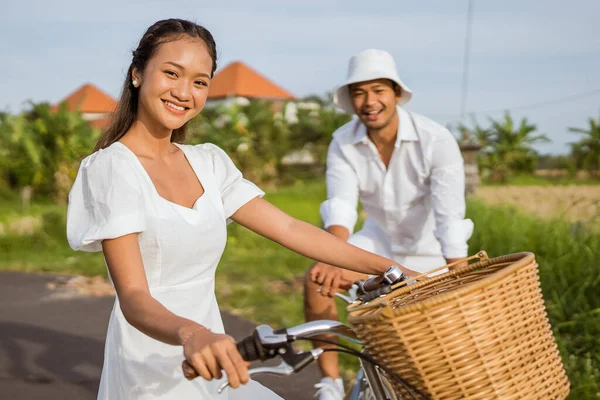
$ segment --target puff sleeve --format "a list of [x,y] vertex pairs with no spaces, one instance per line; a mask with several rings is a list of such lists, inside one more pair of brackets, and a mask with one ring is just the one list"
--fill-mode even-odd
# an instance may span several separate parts
[[116,153],[105,150],[100,150],[82,161],[75,181],[69,195],[67,215],[67,237],[69,244],[73,249],[91,252],[102,250],[101,244],[102,240],[116,238],[127,234],[143,232],[146,227],[144,200],[140,178],[134,171],[134,166],[130,161]]
[[209,149],[213,156],[213,160],[214,172],[220,191],[225,217],[229,218],[241,207],[249,201],[257,197],[264,197],[264,192],[253,183],[243,178],[242,174],[227,154],[217,146],[212,144],[203,144]]

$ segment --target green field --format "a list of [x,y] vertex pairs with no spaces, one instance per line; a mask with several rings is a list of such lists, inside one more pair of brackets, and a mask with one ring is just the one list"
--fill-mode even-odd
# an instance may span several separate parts
[[[478,200],[469,200],[468,205],[468,216],[475,221],[475,231],[470,243],[470,253],[485,248],[491,257],[521,251],[533,251],[539,264],[543,292],[551,322],[572,386],[570,399],[600,399],[600,234],[576,226],[561,220],[539,220],[521,213],[515,208],[487,206]],[[302,309],[302,276],[312,262],[235,224],[230,224],[228,245],[217,274],[217,293],[221,307],[257,322],[285,326],[303,322]],[[64,209],[50,204],[36,204],[31,212],[39,221],[39,227],[32,235],[19,235],[7,232],[0,236],[0,268],[30,271],[48,271],[89,275],[106,274],[101,256],[97,254],[75,253],[69,249],[64,238]],[[324,185],[318,182],[270,191],[266,198],[296,217],[319,225],[318,206],[325,194]],[[15,198],[0,200],[0,222],[5,225],[25,217],[18,212],[19,205]],[[354,365],[346,358],[343,365]]]

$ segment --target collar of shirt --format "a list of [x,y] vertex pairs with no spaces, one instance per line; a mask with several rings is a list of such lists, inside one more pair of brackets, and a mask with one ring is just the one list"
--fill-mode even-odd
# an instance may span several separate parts
[[[399,133],[396,138],[395,147],[399,147],[402,141],[418,141],[419,139],[409,113],[401,107],[397,105],[397,110],[399,118]],[[353,142],[353,144],[362,143],[367,144],[370,140],[367,134],[366,126],[358,120],[357,120]]]

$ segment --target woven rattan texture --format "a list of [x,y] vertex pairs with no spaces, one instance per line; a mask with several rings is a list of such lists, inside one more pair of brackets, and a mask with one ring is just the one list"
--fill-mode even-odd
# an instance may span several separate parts
[[[349,321],[371,355],[435,400],[470,399],[563,399],[569,394],[569,384],[549,324],[540,288],[538,266],[532,253],[519,253],[483,261],[397,289],[388,295],[364,305],[353,304],[349,308]],[[393,384],[400,398],[411,398],[399,384]]]

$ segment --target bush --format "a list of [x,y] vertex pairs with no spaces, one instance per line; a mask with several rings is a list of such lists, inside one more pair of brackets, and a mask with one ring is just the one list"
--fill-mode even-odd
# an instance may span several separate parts
[[47,212],[42,215],[42,231],[55,240],[64,241],[66,237],[66,224],[65,213],[53,210]]
[[190,122],[188,127],[189,137],[188,142],[193,144],[208,142],[213,143],[225,150],[247,178],[258,183],[273,182],[280,183],[286,168],[282,163],[283,157],[293,151],[310,148],[317,164],[310,167],[317,169],[325,164],[325,155],[333,132],[351,118],[347,115],[338,113],[333,107],[310,103],[288,103],[282,106],[283,111],[279,112],[276,104],[257,100],[247,101],[239,101],[234,103],[205,109],[200,115]]
[[51,197],[64,203],[66,202],[66,195],[76,175],[80,160],[90,153],[98,133],[79,113],[69,111],[63,106],[56,110],[46,103],[31,103],[29,109],[18,115],[3,114],[0,119],[0,183],[13,189],[28,186],[32,188],[36,194]]

